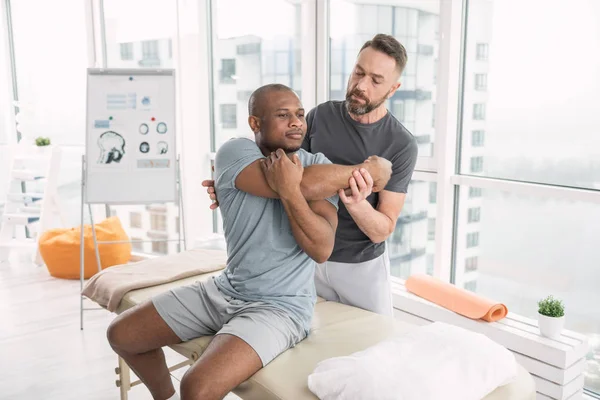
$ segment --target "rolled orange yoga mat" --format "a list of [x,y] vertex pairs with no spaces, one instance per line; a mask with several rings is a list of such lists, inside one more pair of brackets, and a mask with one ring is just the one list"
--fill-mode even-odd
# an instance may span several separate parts
[[504,304],[498,303],[446,282],[428,275],[417,274],[409,277],[405,282],[405,286],[408,291],[418,296],[459,314],[472,319],[481,319],[490,322],[495,322],[505,317],[508,312],[507,308]]

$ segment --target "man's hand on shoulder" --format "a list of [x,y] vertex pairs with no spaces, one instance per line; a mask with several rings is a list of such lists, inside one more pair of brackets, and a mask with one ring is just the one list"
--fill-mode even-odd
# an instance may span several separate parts
[[210,206],[210,210],[215,210],[219,205],[216,195],[216,192],[214,186],[215,183],[214,180],[206,180],[202,181],[202,187],[207,187],[207,192],[210,198],[213,202]]
[[386,159],[378,156],[370,156],[364,163],[365,167],[373,179],[373,192],[379,192],[383,190],[387,184],[391,176],[392,172],[392,163]]
[[268,183],[272,190],[279,194],[281,199],[292,196],[301,195],[300,186],[303,176],[303,166],[297,154],[288,157],[282,149],[278,149],[277,151],[272,153],[266,158],[260,161],[263,172]]

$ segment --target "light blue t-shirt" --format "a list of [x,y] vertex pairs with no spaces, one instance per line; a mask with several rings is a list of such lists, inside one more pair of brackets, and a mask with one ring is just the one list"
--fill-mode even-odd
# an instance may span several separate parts
[[[215,161],[215,186],[223,219],[224,233],[227,245],[228,261],[224,272],[215,279],[217,285],[226,295],[246,301],[267,301],[295,315],[308,333],[316,298],[314,283],[314,274],[315,262],[303,251],[294,238],[288,216],[280,200],[257,197],[237,189],[234,184],[238,174],[246,167],[255,161],[264,157],[257,145],[251,139],[237,138],[228,141],[219,148]],[[330,162],[322,153],[312,154],[300,149],[297,153],[304,167],[314,164],[329,164]],[[337,195],[327,200],[337,208],[339,199]]]

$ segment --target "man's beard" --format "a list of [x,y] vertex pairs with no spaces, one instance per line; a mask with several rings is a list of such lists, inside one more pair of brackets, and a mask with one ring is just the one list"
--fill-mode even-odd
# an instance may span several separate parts
[[[349,113],[360,116],[364,115],[369,113],[378,107],[382,104],[387,100],[387,96],[389,92],[380,99],[378,101],[372,102],[369,100],[360,92],[356,88],[355,87],[353,91],[347,91],[345,104]],[[353,95],[358,98],[362,99],[366,102],[361,104],[352,99]]]
[[275,152],[276,150],[281,148],[287,154],[292,154],[298,151],[301,147],[302,146],[286,146],[269,143],[267,143],[265,147],[271,152]]

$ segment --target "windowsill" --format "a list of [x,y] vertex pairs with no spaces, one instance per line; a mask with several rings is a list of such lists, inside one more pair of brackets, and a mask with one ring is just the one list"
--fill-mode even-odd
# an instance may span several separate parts
[[538,393],[554,398],[566,398],[583,391],[585,358],[588,349],[588,337],[565,329],[559,341],[540,336],[537,321],[509,312],[506,318],[496,322],[490,323],[480,320],[473,320],[462,316],[408,292],[404,286],[404,282],[398,279],[393,279],[393,299],[396,317],[407,322],[422,325],[437,321],[453,324],[485,335],[513,352],[517,361],[533,375]]

